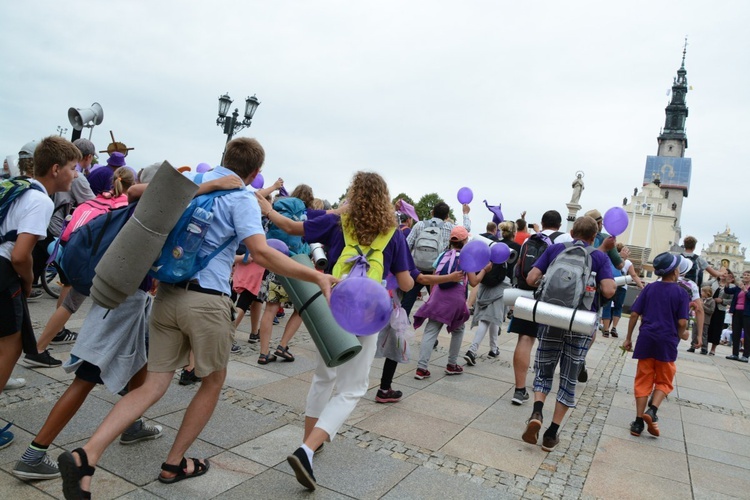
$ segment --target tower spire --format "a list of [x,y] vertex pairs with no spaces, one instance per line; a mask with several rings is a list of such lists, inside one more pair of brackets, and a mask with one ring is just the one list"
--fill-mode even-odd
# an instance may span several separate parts
[[[669,140],[673,141],[682,142],[682,146],[679,156],[684,156],[684,149],[687,149],[687,139],[685,129],[685,124],[688,114],[688,110],[685,98],[689,88],[687,82],[685,64],[687,45],[687,36],[685,39],[682,54],[681,66],[677,71],[677,75],[673,80],[671,100],[665,110],[666,117],[663,129],[658,139],[660,146]],[[660,151],[659,155],[667,155]],[[673,152],[675,148],[670,148]]]

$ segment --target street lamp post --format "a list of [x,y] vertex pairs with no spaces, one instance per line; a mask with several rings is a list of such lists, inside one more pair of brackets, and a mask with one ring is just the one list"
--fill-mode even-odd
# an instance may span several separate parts
[[57,126],[57,131],[59,136],[62,136],[67,133],[68,129],[60,126]]
[[234,134],[245,128],[250,126],[255,112],[260,103],[255,95],[246,98],[245,103],[244,117],[242,121],[239,121],[239,111],[237,107],[232,114],[228,115],[229,109],[233,101],[227,93],[219,97],[219,101],[218,116],[216,124],[223,127],[223,133],[227,135],[227,138],[221,160],[221,166],[224,162],[224,155],[226,151],[226,144],[232,139]]

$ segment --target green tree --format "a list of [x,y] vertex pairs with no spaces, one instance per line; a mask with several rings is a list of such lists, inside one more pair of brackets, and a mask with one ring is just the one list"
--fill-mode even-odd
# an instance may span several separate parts
[[411,197],[404,193],[400,193],[392,199],[392,204],[396,205],[395,204],[398,200],[402,200],[413,206],[416,205]]
[[[436,193],[430,193],[425,195],[414,205],[417,213],[421,220],[425,220],[431,217],[430,213],[435,204],[445,201]],[[449,215],[449,219],[456,220],[453,210],[450,208]]]
[[332,204],[332,208],[336,209],[336,207],[337,209],[346,197],[347,193],[345,192],[344,192],[335,203]]

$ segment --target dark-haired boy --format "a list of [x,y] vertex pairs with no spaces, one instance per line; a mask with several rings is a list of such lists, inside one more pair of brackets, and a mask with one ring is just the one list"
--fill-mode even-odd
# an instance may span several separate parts
[[[51,196],[58,192],[69,191],[76,174],[75,167],[81,156],[79,151],[72,143],[58,136],[50,136],[40,141],[34,152],[34,174],[31,180],[33,187],[12,202],[5,217],[0,223],[0,234],[5,240],[0,245],[0,393],[4,388],[15,364],[21,354],[23,344],[36,346],[33,331],[23,330],[31,337],[23,343],[21,331],[24,321],[30,321],[25,300],[30,295],[34,276],[32,251],[39,238],[45,238],[54,207]],[[0,448],[9,445],[13,438],[12,434],[6,430],[0,437]],[[15,238],[7,234],[13,231],[17,232]]]

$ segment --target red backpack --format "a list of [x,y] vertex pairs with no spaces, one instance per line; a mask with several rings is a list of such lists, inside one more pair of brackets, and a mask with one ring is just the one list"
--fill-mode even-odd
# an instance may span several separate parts
[[67,242],[75,231],[86,224],[99,215],[107,213],[114,209],[120,208],[128,205],[127,195],[123,194],[118,197],[114,197],[109,193],[102,193],[94,199],[87,201],[76,207],[72,214],[72,218],[68,221],[62,233],[60,238],[62,242]]

